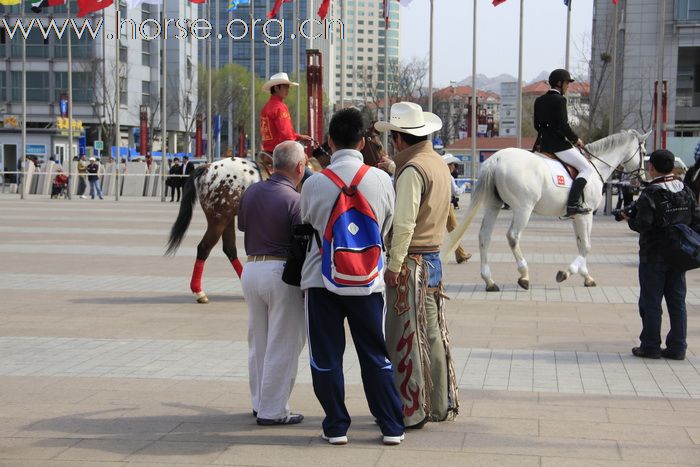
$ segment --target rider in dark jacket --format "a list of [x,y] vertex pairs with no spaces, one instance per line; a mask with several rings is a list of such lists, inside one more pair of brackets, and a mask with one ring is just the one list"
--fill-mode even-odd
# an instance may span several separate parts
[[568,122],[567,102],[565,97],[569,84],[574,81],[567,70],[558,69],[551,72],[549,77],[550,91],[536,99],[534,105],[534,125],[538,135],[535,145],[539,151],[555,153],[558,158],[577,169],[579,173],[572,186],[567,204],[567,217],[590,212],[590,209],[584,207],[580,201],[586,184],[593,174],[593,167],[575,146],[582,148],[584,143],[571,128]]
[[[677,270],[669,264],[666,258],[668,239],[665,233],[665,227],[677,224],[685,224],[700,233],[700,211],[690,188],[675,178],[672,174],[675,158],[669,150],[660,149],[651,154],[649,173],[654,179],[642,192],[630,217],[623,215],[628,220],[629,228],[640,233],[639,272],[640,293],[639,310],[643,326],[640,338],[640,346],[631,350],[636,357],[651,358],[663,357],[680,360],[685,359],[686,347],[687,312],[685,303],[686,293],[685,271]],[[666,302],[670,320],[670,331],[666,339],[666,349],[661,350],[661,339],[662,297]]]

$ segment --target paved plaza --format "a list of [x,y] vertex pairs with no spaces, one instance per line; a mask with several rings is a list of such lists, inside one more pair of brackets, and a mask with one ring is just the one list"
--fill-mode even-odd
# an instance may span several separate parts
[[[219,247],[205,266],[203,285],[212,302],[197,305],[188,289],[196,247],[206,226],[198,206],[183,246],[175,257],[163,257],[164,246],[179,206],[143,199],[65,201],[0,195],[0,466],[153,465],[489,465],[572,466],[700,465],[700,270],[688,273],[688,360],[640,360],[630,354],[641,328],[637,307],[637,235],[609,218],[596,217],[589,268],[599,287],[587,289],[578,275],[559,285],[553,278],[577,255],[571,222],[534,217],[521,244],[531,269],[531,290],[516,287],[517,272],[504,235],[511,213],[504,211],[497,225],[490,258],[492,270],[501,292],[487,294],[478,273],[477,224],[471,227],[462,244],[475,255],[466,265],[446,264],[447,313],[461,398],[460,416],[453,422],[427,424],[423,430],[409,432],[399,447],[384,447],[364,399],[357,358],[350,344],[346,353],[347,404],[353,419],[347,446],[330,446],[320,439],[323,413],[313,393],[306,349],[302,354],[290,406],[307,417],[300,426],[258,427],[250,411],[247,377],[247,313],[238,279]],[[244,258],[241,234],[239,257]]]

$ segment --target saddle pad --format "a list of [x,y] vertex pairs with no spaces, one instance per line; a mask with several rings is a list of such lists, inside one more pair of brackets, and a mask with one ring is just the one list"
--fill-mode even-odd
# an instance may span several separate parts
[[573,180],[568,172],[564,168],[561,162],[557,160],[554,160],[538,154],[548,166],[549,168],[552,180],[555,186],[565,188],[571,188]]

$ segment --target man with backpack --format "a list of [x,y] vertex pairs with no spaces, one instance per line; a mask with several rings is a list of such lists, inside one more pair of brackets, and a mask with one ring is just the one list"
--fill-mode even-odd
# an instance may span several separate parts
[[[687,345],[686,340],[687,329],[686,292],[685,270],[678,269],[671,260],[670,226],[684,224],[696,232],[700,232],[700,212],[691,190],[672,175],[676,157],[669,150],[661,149],[651,153],[648,172],[652,179],[651,183],[643,190],[630,216],[623,212],[622,217],[627,219],[630,229],[640,233],[640,248],[639,281],[640,285],[639,312],[642,319],[642,331],[640,335],[640,346],[631,350],[636,357],[657,359],[661,357],[677,360],[685,359]],[[666,348],[661,350],[661,344],[662,298],[665,298],[670,320],[670,330],[666,338]]]
[[332,151],[331,163],[324,171],[314,174],[304,183],[301,194],[301,220],[312,226],[317,235],[312,241],[302,269],[301,287],[306,293],[307,334],[314,391],[326,415],[322,423],[323,439],[335,445],[348,443],[347,432],[351,422],[344,400],[343,354],[345,349],[344,319],[347,319],[359,359],[365,393],[370,410],[383,435],[382,442],[387,445],[397,445],[403,440],[404,431],[399,394],[394,384],[393,369],[384,340],[384,281],[383,239],[391,225],[394,200],[394,193],[389,176],[379,169],[364,165],[361,151],[364,145],[362,117],[358,109],[345,109],[333,114],[329,129],[329,144]]
[[448,333],[443,306],[442,268],[439,256],[440,246],[443,240],[451,196],[452,177],[447,166],[433,148],[429,135],[439,130],[443,124],[438,116],[424,110],[416,103],[400,102],[391,106],[390,122],[377,122],[374,127],[381,132],[390,131],[395,151],[396,173],[395,177],[396,203],[388,262],[385,278],[387,286],[387,308],[386,327],[387,343],[392,361],[396,367],[395,379],[402,400],[405,428],[422,428],[426,421],[442,421],[455,416],[458,410],[457,382],[450,354]]

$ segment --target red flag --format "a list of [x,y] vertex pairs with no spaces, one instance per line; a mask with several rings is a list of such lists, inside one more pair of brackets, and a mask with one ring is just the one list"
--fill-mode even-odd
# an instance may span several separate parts
[[206,0],[189,0],[191,4],[192,3],[198,4],[202,4],[206,3]]
[[77,0],[78,6],[78,16],[81,17],[94,12],[99,11],[108,7],[113,4],[113,0]]
[[617,5],[618,4],[618,0],[612,0],[613,4]]
[[317,13],[320,18],[324,20],[327,15],[330,8],[330,6],[331,0],[323,0],[323,1],[320,6]]
[[497,6],[500,5],[500,4],[505,2],[507,0],[493,0],[493,6]]
[[291,0],[275,0],[275,3],[270,11],[269,13],[268,11],[267,17],[271,19],[276,17],[278,12],[281,8],[283,3],[290,3],[293,1]]

